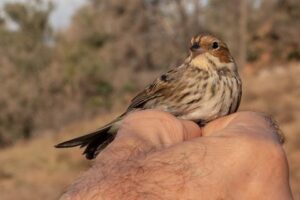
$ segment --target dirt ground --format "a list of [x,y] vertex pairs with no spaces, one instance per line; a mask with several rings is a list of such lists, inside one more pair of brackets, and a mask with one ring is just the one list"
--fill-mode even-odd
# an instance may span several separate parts
[[[63,192],[66,188],[83,170],[88,168],[92,163],[83,159],[79,149],[58,150],[52,147],[58,142],[70,137],[96,128],[113,118],[117,113],[113,114],[109,114],[101,116],[89,121],[75,123],[64,128],[56,134],[48,134],[42,137],[37,138],[27,142],[21,142],[16,145],[0,151],[0,184],[1,192],[0,196],[1,200],[48,200],[57,199]],[[282,130],[286,136],[287,141],[284,147],[286,151],[290,168],[290,182],[295,200],[300,198],[300,95],[300,63],[296,63],[283,66],[275,66],[253,75],[243,75],[243,87],[244,91],[243,98],[240,110],[262,111],[271,114],[278,122]]]

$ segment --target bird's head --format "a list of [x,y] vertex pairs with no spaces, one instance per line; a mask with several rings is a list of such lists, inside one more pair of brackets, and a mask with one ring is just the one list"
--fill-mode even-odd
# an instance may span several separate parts
[[187,61],[196,66],[203,67],[215,67],[217,68],[227,66],[225,67],[232,68],[232,70],[236,70],[236,66],[235,66],[233,57],[231,55],[229,50],[227,46],[224,42],[217,38],[211,35],[199,35],[192,37],[191,41],[190,50],[190,55]]

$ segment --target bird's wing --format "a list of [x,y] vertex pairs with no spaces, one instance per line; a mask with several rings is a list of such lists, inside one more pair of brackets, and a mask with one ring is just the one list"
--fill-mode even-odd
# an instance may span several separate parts
[[183,72],[184,71],[180,68],[175,68],[163,74],[152,82],[152,84],[151,84],[135,96],[132,100],[127,110],[127,112],[131,111],[135,109],[142,108],[149,101],[162,96],[166,95],[171,92],[174,87],[174,83]]

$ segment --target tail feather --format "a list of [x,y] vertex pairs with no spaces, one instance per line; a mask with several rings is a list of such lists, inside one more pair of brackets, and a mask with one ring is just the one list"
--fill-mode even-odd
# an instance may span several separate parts
[[67,148],[71,147],[80,146],[80,148],[86,147],[86,148],[83,153],[86,157],[87,159],[91,159],[95,158],[100,151],[104,148],[111,142],[112,142],[115,137],[115,133],[109,133],[109,128],[110,130],[111,126],[105,126],[105,127],[101,129],[83,136],[78,137],[55,145],[56,148]]
[[107,133],[103,134],[104,133],[100,134],[98,138],[93,139],[87,146],[83,153],[86,157],[88,159],[93,159],[98,155],[100,151],[104,149],[107,145],[111,143],[115,137],[115,134],[111,134]]

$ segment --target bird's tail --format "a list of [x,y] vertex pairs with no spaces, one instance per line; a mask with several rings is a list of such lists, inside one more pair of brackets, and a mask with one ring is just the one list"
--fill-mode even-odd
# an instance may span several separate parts
[[94,159],[101,150],[103,149],[110,143],[114,140],[116,133],[114,132],[110,132],[110,130],[112,126],[112,124],[110,124],[98,130],[88,134],[69,140],[55,145],[56,148],[67,148],[71,147],[80,146],[80,148],[86,147],[83,153],[86,157],[88,159]]

